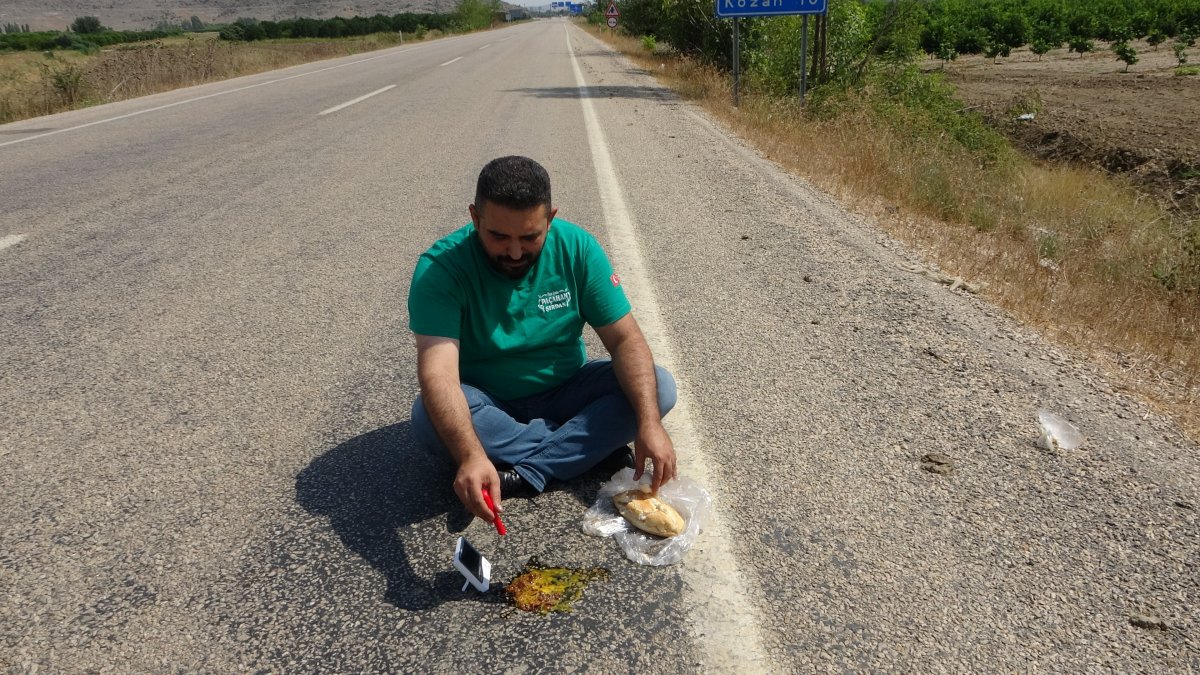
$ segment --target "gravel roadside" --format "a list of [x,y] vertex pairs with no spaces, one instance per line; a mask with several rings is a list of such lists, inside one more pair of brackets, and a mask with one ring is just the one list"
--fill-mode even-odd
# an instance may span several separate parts
[[[1051,669],[1184,670],[1200,666],[1194,611],[1200,598],[1197,503],[1200,456],[1173,424],[1110,388],[1087,361],[1052,345],[981,299],[899,269],[921,261],[917,255],[801,180],[789,176],[590,37],[581,37],[586,76],[597,83],[600,115],[622,139],[613,146],[646,255],[662,273],[654,276],[683,364],[679,379],[698,404],[694,412],[727,495],[741,560],[763,602],[765,639],[775,660],[794,669],[911,670]],[[1088,438],[1081,450],[1052,452],[1037,448],[1037,410],[1044,407],[1073,421]],[[953,461],[946,475],[923,470],[922,457],[941,452]],[[620,100],[638,91],[648,104]]]

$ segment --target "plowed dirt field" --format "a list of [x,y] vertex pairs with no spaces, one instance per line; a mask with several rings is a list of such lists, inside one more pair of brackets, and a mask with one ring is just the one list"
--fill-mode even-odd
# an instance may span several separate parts
[[[984,113],[1023,147],[1041,158],[1076,160],[1094,164],[1112,172],[1126,174],[1160,198],[1169,199],[1186,210],[1200,212],[1200,75],[1177,75],[1177,62],[1169,41],[1155,50],[1144,42],[1133,43],[1140,60],[1124,73],[1125,64],[1116,60],[1107,43],[1097,43],[1095,52],[1081,56],[1060,48],[1040,58],[1023,48],[996,63],[984,56],[964,56],[944,67],[966,105]],[[1200,48],[1194,47],[1186,51],[1191,64],[1200,63]],[[1032,120],[1016,119],[1021,113],[1034,112]],[[940,68],[940,62],[928,62],[927,69]]]

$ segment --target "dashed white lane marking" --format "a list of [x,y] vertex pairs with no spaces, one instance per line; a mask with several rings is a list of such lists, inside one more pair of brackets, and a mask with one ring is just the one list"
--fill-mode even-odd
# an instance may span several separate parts
[[0,238],[0,250],[2,250],[18,244],[27,238],[27,234],[18,234],[14,235],[7,235]]
[[487,44],[486,44],[478,48],[478,50],[481,50],[489,48],[491,45],[491,43]]
[[316,74],[394,56],[416,50],[426,46],[434,46],[436,42],[429,45],[422,45],[332,66],[288,76],[222,91],[120,115],[66,128],[46,132],[6,142],[0,143],[0,147],[11,145],[120,120],[230,94]]
[[464,58],[460,56],[440,64],[440,66],[446,66],[456,62]]
[[[681,575],[688,587],[694,636],[708,658],[702,670],[720,672],[781,672],[768,661],[760,635],[756,607],[748,599],[735,556],[729,543],[731,534],[721,521],[722,504],[728,504],[710,476],[703,454],[700,436],[690,418],[690,401],[681,382],[676,406],[665,421],[679,454],[679,472],[706,486],[714,502],[713,513],[699,543],[683,564]],[[604,213],[615,259],[620,263],[622,277],[627,280],[626,290],[638,311],[637,319],[659,364],[676,373],[674,348],[667,332],[637,240],[634,225],[609,153],[605,138],[570,40],[569,29],[565,28],[568,50],[578,88]]]
[[396,85],[392,84],[346,102],[317,113],[320,116],[336,112],[396,87]]

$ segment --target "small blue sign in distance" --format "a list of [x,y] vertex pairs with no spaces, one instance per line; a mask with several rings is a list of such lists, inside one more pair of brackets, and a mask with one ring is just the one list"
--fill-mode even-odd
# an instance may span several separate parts
[[715,0],[717,17],[724,18],[784,15],[813,14],[824,14],[827,10],[827,0]]

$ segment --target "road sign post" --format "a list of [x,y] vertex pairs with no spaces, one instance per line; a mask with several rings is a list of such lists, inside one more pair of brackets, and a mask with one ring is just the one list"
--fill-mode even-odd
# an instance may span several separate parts
[[733,103],[735,108],[739,107],[740,69],[740,48],[739,43],[740,31],[739,18],[734,16],[733,23],[733,65],[733,75],[734,79],[733,94]]
[[802,39],[800,69],[800,87],[799,92],[800,102],[803,107],[806,92],[807,84],[807,59],[808,43],[809,15],[805,14],[802,21]]
[[[806,78],[806,70],[808,15],[827,13],[828,0],[715,0],[715,10],[717,18],[732,18],[734,22],[733,39],[733,53],[734,83],[733,96],[735,108],[739,105],[740,66],[739,61],[739,19],[745,17],[791,15],[804,15],[804,28],[802,40],[802,55],[800,96],[803,101],[807,85]],[[614,4],[609,5],[615,9]]]
[[610,29],[611,30],[615,29],[618,23],[619,11],[614,0],[610,0],[610,1],[604,14],[607,19],[607,24]]
[[715,0],[716,13],[717,17],[724,18],[789,15],[824,14],[827,10],[827,0]]

